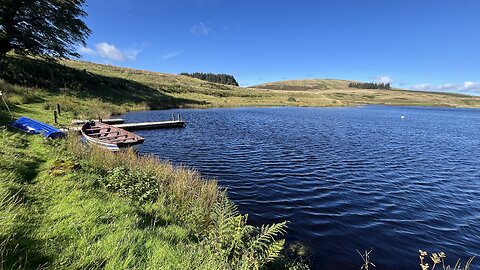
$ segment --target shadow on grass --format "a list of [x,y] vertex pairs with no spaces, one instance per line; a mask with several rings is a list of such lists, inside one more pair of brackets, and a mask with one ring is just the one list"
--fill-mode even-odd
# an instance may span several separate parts
[[3,259],[0,263],[0,268],[5,269],[42,269],[50,264],[54,259],[46,255],[41,252],[42,248],[42,242],[25,236],[26,235],[18,235],[18,234],[6,239],[0,239],[3,244],[4,242],[2,258]]
[[[22,184],[28,184],[32,182],[36,178],[39,173],[40,169],[40,163],[41,163],[39,159],[35,157],[27,157],[27,154],[22,153],[18,153],[14,159],[18,159],[18,162],[5,163],[0,165],[0,169],[7,171],[12,172],[18,175],[17,183]],[[23,148],[23,146],[19,144],[18,149]],[[1,151],[0,153],[4,154]]]
[[148,86],[134,81],[120,78],[104,76],[73,68],[54,62],[35,58],[15,56],[7,56],[0,58],[0,78],[11,84],[20,85],[20,86],[44,89],[52,93],[65,94],[70,94],[82,98],[98,98],[104,101],[119,105],[127,102],[140,103],[144,103],[152,109],[161,109],[192,105],[206,105],[205,101],[199,101],[173,97]]
[[168,224],[166,220],[154,214],[148,213],[142,211],[138,211],[137,214],[139,218],[138,218],[136,226],[141,229],[148,229],[166,226]]
[[5,110],[4,111],[2,107],[0,110],[0,126],[5,126],[12,121],[12,117],[9,113],[9,112]]

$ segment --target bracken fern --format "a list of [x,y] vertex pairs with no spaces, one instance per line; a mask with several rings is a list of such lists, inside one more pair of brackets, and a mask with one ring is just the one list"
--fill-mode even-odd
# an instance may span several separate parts
[[247,224],[248,215],[241,215],[238,211],[236,206],[227,197],[224,193],[220,200],[214,206],[212,210],[212,223],[207,236],[204,242],[206,249],[210,252],[220,261],[227,263],[233,269],[259,269],[279,257],[281,251],[285,243],[285,239],[277,240],[279,236],[285,234],[286,230],[286,222],[269,225],[265,225],[259,228]]

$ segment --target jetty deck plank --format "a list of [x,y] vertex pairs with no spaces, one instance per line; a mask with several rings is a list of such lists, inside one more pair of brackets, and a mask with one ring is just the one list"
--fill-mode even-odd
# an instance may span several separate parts
[[[112,125],[112,126],[120,128],[131,131],[134,130],[155,129],[178,128],[182,128],[186,125],[185,121],[181,120],[175,120],[173,121],[168,121],[150,122],[132,123],[120,124],[116,124]],[[74,126],[75,127],[70,127],[66,129],[62,129],[62,131],[67,132],[80,132],[82,127],[78,127]]]
[[172,128],[178,128],[185,127],[185,122],[181,120],[176,120],[174,121],[169,121],[153,122],[133,123],[119,124],[113,125],[113,126],[127,130],[134,130],[151,129]]
[[[124,119],[120,118],[114,118],[110,119],[102,119],[102,122],[108,124],[122,124],[126,121]],[[88,120],[84,120],[74,119],[76,120],[72,120],[72,124],[75,125],[82,125],[89,121]]]

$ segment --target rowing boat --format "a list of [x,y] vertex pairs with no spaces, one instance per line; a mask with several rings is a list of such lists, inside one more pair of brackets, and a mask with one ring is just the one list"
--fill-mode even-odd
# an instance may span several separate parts
[[129,147],[140,144],[144,143],[144,138],[141,137],[131,132],[125,130],[102,122],[91,121],[86,123],[82,126],[81,132],[84,138],[89,142],[96,145],[103,147],[112,151],[117,151],[121,148]]

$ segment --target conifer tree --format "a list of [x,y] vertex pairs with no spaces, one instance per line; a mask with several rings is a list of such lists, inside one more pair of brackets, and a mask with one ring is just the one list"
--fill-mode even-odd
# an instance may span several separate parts
[[85,41],[91,32],[82,19],[88,15],[82,8],[86,0],[0,0],[0,56],[14,49],[17,54],[25,54],[48,57],[48,58],[78,56],[76,45],[85,45]]

